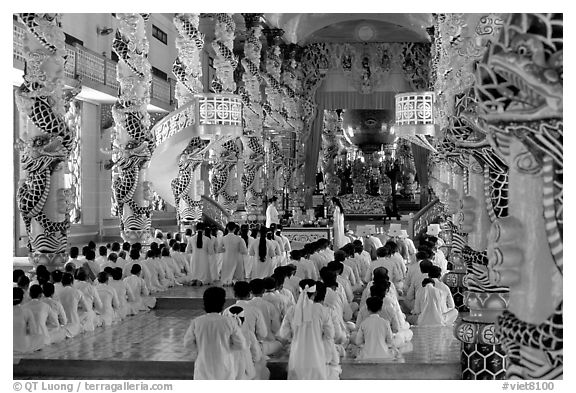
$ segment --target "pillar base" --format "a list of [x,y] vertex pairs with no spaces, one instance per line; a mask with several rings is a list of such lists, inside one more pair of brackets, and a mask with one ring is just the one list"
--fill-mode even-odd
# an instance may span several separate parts
[[494,345],[471,343],[462,343],[461,361],[462,375],[462,380],[502,380],[506,378],[506,355],[500,344]]

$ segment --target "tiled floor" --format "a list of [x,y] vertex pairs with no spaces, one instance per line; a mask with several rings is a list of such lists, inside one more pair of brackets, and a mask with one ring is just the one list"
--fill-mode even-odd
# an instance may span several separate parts
[[107,360],[120,360],[135,361],[139,360],[158,361],[190,361],[189,353],[183,349],[183,338],[191,319],[202,314],[201,310],[155,310],[129,318],[118,325],[106,328],[98,328],[95,332],[84,334],[57,344],[45,347],[40,351],[22,356],[22,358],[47,359]]
[[[118,325],[104,329],[100,328],[93,332],[46,347],[35,353],[22,356],[22,358],[33,359],[122,360],[131,361],[191,361],[190,354],[182,345],[185,332],[191,319],[202,314],[200,310],[154,310],[131,318]],[[451,363],[459,361],[459,341],[453,337],[452,328],[423,328],[413,327],[414,336],[410,345],[404,348],[400,357],[386,362],[401,363]],[[356,361],[352,359],[344,359],[343,363]],[[274,361],[286,360],[284,356]]]

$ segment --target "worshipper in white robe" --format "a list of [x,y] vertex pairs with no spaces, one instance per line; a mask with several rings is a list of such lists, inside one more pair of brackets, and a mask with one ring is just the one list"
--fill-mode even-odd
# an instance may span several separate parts
[[424,278],[428,278],[428,271],[433,265],[431,260],[427,259],[428,254],[420,250],[417,254],[418,262],[409,268],[405,281],[404,288],[405,288],[403,302],[402,306],[405,313],[409,314],[413,311],[417,291],[421,286],[422,281]]
[[107,263],[108,259],[107,257],[108,255],[108,250],[106,246],[100,246],[98,251],[98,255],[95,259],[94,261],[99,267],[102,272],[103,269],[103,265]]
[[[297,268],[294,263],[291,263],[285,267],[286,275],[283,286],[285,290],[289,290],[296,300],[299,295],[299,282],[305,277],[296,276]],[[290,261],[294,262],[294,260]]]
[[79,252],[79,251],[78,247],[71,247],[69,253],[69,258],[67,262],[68,263],[73,263],[76,268],[80,267],[82,263],[78,260]]
[[441,273],[441,268],[437,266],[431,266],[428,272],[428,277],[432,279],[434,283],[435,288],[441,292],[443,301],[442,302],[443,306],[447,307],[443,310],[443,314],[446,315],[446,324],[450,325],[454,322],[458,315],[458,311],[456,310],[454,301],[449,287],[444,283],[440,281]]
[[235,305],[243,308],[245,317],[243,327],[253,332],[255,336],[260,343],[268,337],[268,328],[262,311],[250,303],[251,296],[250,291],[250,283],[243,281],[238,281],[234,284],[233,288],[236,301]]
[[275,278],[271,276],[263,279],[263,283],[265,291],[262,296],[262,299],[267,301],[271,303],[275,307],[278,312],[280,321],[282,320],[287,310],[287,305],[284,299],[276,290],[276,282]]
[[141,265],[136,263],[131,268],[131,274],[124,279],[124,283],[134,296],[134,301],[129,303],[134,310],[143,311],[147,311],[150,309],[155,307],[156,303],[156,297],[151,296],[144,280],[140,277],[141,271]]
[[83,326],[79,311],[79,306],[81,306],[84,311],[92,309],[92,304],[90,304],[81,291],[73,287],[72,287],[74,280],[73,276],[69,273],[64,273],[62,279],[63,288],[60,294],[59,299],[65,311],[68,322],[65,327],[67,337],[73,337],[83,332]]
[[291,275],[291,269],[286,266],[281,266],[276,268],[272,276],[275,280],[276,284],[276,292],[284,304],[284,309],[287,310],[290,306],[294,306],[296,303],[294,296],[292,292],[289,288],[284,288],[284,284],[288,276]]
[[139,311],[134,307],[133,307],[135,300],[134,296],[131,290],[122,279],[122,268],[114,268],[111,274],[111,280],[109,280],[108,284],[111,288],[115,290],[118,298],[119,306],[117,310],[120,319],[123,319],[130,315],[135,315]]
[[28,276],[24,275],[25,276],[21,276],[18,280],[17,287],[21,288],[23,290],[24,294],[23,300],[22,300],[21,304],[23,305],[30,301],[29,291],[30,283],[30,279]]
[[[86,303],[80,303],[82,311],[79,311],[79,315],[82,326],[82,332],[89,332],[94,331],[96,327],[101,327],[103,322],[101,316],[97,312],[102,306],[101,298],[94,285],[86,281],[87,276],[83,266],[76,271],[76,279],[73,286],[82,293]],[[84,304],[88,304],[89,308],[84,308]]]
[[332,202],[334,206],[333,217],[333,230],[334,234],[333,247],[334,251],[339,249],[349,242],[346,238],[344,232],[345,232],[344,219],[344,210],[340,201],[337,197],[333,197]]
[[245,316],[243,308],[239,306],[231,306],[223,311],[222,316],[229,317],[235,321],[240,328],[246,343],[246,349],[232,351],[234,362],[236,369],[236,375],[234,379],[241,380],[249,380],[256,379],[255,358],[258,362],[262,362],[262,355],[261,348],[253,332],[243,328],[245,320]]
[[222,245],[224,250],[223,257],[223,262],[221,276],[221,283],[224,285],[232,285],[234,281],[242,280],[245,276],[244,269],[244,256],[248,254],[248,250],[244,239],[234,234],[234,230],[237,225],[233,222],[229,222],[226,227],[226,233],[222,239]]
[[415,305],[410,319],[416,319],[417,326],[452,326],[458,315],[458,313],[456,309],[448,310],[446,304],[446,300],[441,291],[434,287],[434,279],[427,278],[422,281],[422,287],[417,293]]
[[361,347],[360,351],[356,359],[360,360],[373,359],[390,359],[394,357],[393,338],[390,324],[386,319],[382,318],[378,314],[382,307],[383,300],[378,297],[369,297],[366,301],[367,309],[372,313],[365,319],[364,319],[358,328],[358,331],[355,337],[355,343]]
[[265,339],[261,341],[263,353],[266,355],[270,355],[277,352],[281,349],[281,343],[276,340],[275,336],[279,329],[281,324],[280,313],[274,305],[268,301],[262,298],[265,290],[264,285],[264,281],[261,279],[255,279],[249,282],[251,292],[253,297],[248,303],[249,306],[256,308],[262,313],[267,330],[268,335]]
[[302,280],[300,284],[302,291],[295,306],[289,309],[282,323],[278,336],[286,340],[291,340],[288,367],[288,380],[319,380],[328,378],[328,360],[324,340],[334,340],[334,327],[328,310],[319,303],[314,303],[314,297],[316,290],[315,282],[311,280]]
[[101,300],[101,307],[97,309],[98,312],[102,319],[104,326],[107,327],[120,321],[121,319],[118,310],[120,305],[116,291],[108,285],[109,277],[108,273],[104,272],[98,273],[98,275],[96,288]]
[[272,262],[276,256],[277,247],[271,240],[266,239],[267,227],[261,227],[258,240],[251,245],[248,251],[250,256],[254,257],[251,275],[252,279],[269,277],[272,274],[275,267]]
[[[406,320],[405,316],[400,309],[398,302],[393,299],[389,294],[390,282],[378,282],[370,286],[370,297],[378,297],[382,299],[383,303],[382,307],[378,314],[389,322],[393,334],[392,341],[395,346],[399,347],[406,343],[410,342],[413,336],[413,332],[410,329],[410,325]],[[356,326],[359,326],[370,314],[366,304],[364,304],[357,314]]]
[[15,355],[37,351],[45,345],[45,340],[43,336],[34,333],[37,329],[34,317],[31,310],[21,305],[24,295],[24,291],[18,287],[13,287],[13,334],[12,338],[13,348],[13,354]]
[[151,292],[164,292],[167,288],[167,283],[165,279],[163,268],[157,264],[157,259],[153,250],[148,250],[146,254],[146,259],[143,261],[141,261],[142,268],[147,270],[147,271],[143,278],[144,278]]
[[[32,331],[32,334],[41,336],[45,345],[50,345],[52,342],[52,337],[49,330],[48,325],[53,325],[58,324],[58,320],[57,316],[47,304],[41,301],[42,293],[42,289],[40,285],[35,284],[30,287],[30,292],[31,300],[26,305],[22,306],[29,309],[34,317],[35,325],[35,330]],[[62,341],[65,337],[65,331],[61,329],[60,334],[56,341]]]
[[169,282],[169,286],[172,287],[181,285],[180,281],[184,276],[179,265],[171,254],[170,250],[166,247],[162,247],[161,254],[160,262],[165,266],[166,270],[166,276]]
[[214,242],[215,253],[213,258],[215,258],[215,263],[211,263],[210,267],[212,268],[212,276],[214,281],[220,280],[223,263],[224,249],[222,241],[223,239],[223,232],[219,230],[215,227],[212,227],[209,233],[206,229],[206,234],[210,233],[210,237]]
[[427,228],[426,236],[429,237],[436,237],[437,239],[438,245],[437,243],[438,248],[444,247],[445,245],[444,241],[440,238],[440,234],[441,230],[440,224],[436,223],[434,224],[429,224]]
[[408,236],[407,230],[402,229],[404,230],[401,230],[400,238],[405,242],[407,249],[408,255],[408,259],[407,263],[410,264],[416,262],[416,255],[417,251],[412,240]]
[[62,305],[58,300],[53,299],[54,291],[54,285],[49,282],[42,285],[43,296],[40,300],[48,305],[56,317],[56,321],[50,320],[47,321],[48,332],[50,336],[50,342],[55,343],[62,341],[66,338],[66,331],[65,326],[67,323],[67,319],[66,314]]
[[269,229],[266,234],[266,238],[268,242],[269,241],[272,246],[274,251],[273,252],[274,256],[272,258],[272,271],[278,266],[280,266],[280,260],[282,252],[282,249],[279,241],[275,239],[274,232],[274,231]]
[[335,310],[337,314],[342,320],[342,324],[345,325],[347,333],[355,329],[355,324],[351,320],[353,316],[353,313],[350,306],[347,302],[346,296],[342,287],[337,281],[337,272],[329,267],[327,266],[321,269],[320,274],[322,281],[327,288],[325,299],[323,304]]
[[334,329],[334,338],[323,337],[323,341],[325,349],[327,370],[327,380],[338,380],[342,371],[340,364],[340,358],[345,355],[345,351],[344,347],[348,341],[348,336],[344,325],[334,309],[324,305],[324,303],[327,287],[320,281],[315,281],[316,291],[314,298],[314,303],[321,304],[329,313]]
[[367,283],[363,280],[365,280],[367,273],[370,268],[372,259],[370,254],[364,249],[364,245],[358,240],[353,242],[356,264],[358,276],[357,278],[358,282],[357,284],[361,286],[361,285]]
[[319,280],[318,279],[318,272],[313,262],[302,255],[303,250],[292,250],[290,254],[291,262],[293,264],[296,266],[296,270],[295,275],[302,279],[311,279],[315,281]]
[[266,213],[266,220],[265,224],[266,228],[270,228],[271,224],[275,223],[276,224],[280,224],[279,218],[279,214],[276,208],[276,203],[278,199],[275,195],[269,200],[268,208],[267,206]]
[[86,250],[85,256],[85,260],[83,262],[82,266],[86,271],[88,280],[92,282],[96,280],[96,276],[101,270],[100,265],[95,262],[95,255],[94,251],[89,249],[90,250]]
[[207,234],[210,230],[204,223],[200,222],[197,225],[197,233],[189,239],[189,245],[192,249],[191,271],[192,269],[191,277],[200,285],[209,284],[218,278],[213,276],[215,269],[216,261],[214,256],[216,252],[216,245],[214,239],[210,238]]
[[206,289],[203,295],[205,315],[200,316],[192,320],[184,338],[184,346],[196,354],[194,361],[194,380],[229,380],[237,378],[237,371],[233,351],[241,351],[247,348],[244,336],[236,321],[232,318],[221,315],[226,299],[226,291],[220,287],[211,287]]
[[[248,224],[242,224],[240,229],[240,233],[239,235],[244,242],[247,250],[249,250],[252,244],[257,240],[250,235],[250,230]],[[252,266],[254,261],[254,257],[250,256],[247,252],[247,254],[243,256],[244,275],[245,275],[244,279],[247,280],[251,277]]]
[[282,260],[281,266],[287,265],[289,257],[289,254],[292,249],[291,247],[290,240],[282,233],[283,227],[282,225],[278,224],[277,226],[276,237],[280,238],[283,243],[284,253]]

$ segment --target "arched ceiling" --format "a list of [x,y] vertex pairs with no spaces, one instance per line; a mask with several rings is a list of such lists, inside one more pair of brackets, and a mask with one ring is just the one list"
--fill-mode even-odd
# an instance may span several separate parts
[[408,41],[428,41],[429,39],[426,29],[432,25],[432,14],[420,14],[416,13],[404,14],[387,14],[365,13],[352,14],[320,13],[297,14],[287,13],[271,13],[263,15],[269,25],[285,30],[283,38],[288,42],[303,45],[310,42],[366,42],[357,31],[364,25],[372,26],[375,34],[367,41],[380,42],[393,42],[390,37],[386,38],[387,33],[394,37],[395,42]]

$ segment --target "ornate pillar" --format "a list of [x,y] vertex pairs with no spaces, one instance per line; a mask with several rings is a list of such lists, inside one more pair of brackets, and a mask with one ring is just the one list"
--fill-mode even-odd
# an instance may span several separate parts
[[340,187],[340,181],[335,172],[335,165],[334,161],[338,152],[338,146],[336,138],[339,117],[337,112],[334,110],[324,110],[324,124],[322,132],[321,165],[324,178],[325,189],[324,192],[329,198],[338,195]]
[[[178,51],[178,56],[175,61],[172,69],[177,81],[175,95],[179,109],[187,105],[191,105],[195,94],[204,92],[201,80],[202,74],[201,56],[204,43],[204,35],[198,31],[199,21],[199,14],[176,14],[173,21],[178,33],[175,44]],[[200,174],[201,166],[208,147],[209,141],[193,135],[187,146],[178,157],[178,176],[171,181],[171,187],[174,199],[180,231],[184,231],[202,219],[203,204],[201,198],[204,193],[204,189]],[[162,142],[157,137],[157,144]]]
[[150,99],[151,67],[147,57],[149,46],[146,36],[146,24],[149,14],[128,14],[120,13],[115,15],[119,21],[118,29],[113,44],[113,49],[118,56],[117,74],[120,87],[118,102],[111,108],[116,128],[114,134],[115,153],[112,158],[120,173],[113,180],[112,188],[120,217],[121,236],[126,241],[146,244],[150,239],[151,215],[151,198],[150,185],[146,178],[146,169],[154,147],[152,134],[149,130],[150,120],[147,109]]
[[247,37],[244,46],[244,57],[241,62],[244,69],[242,77],[244,85],[240,92],[243,102],[244,133],[242,137],[243,147],[244,169],[241,180],[248,221],[256,222],[263,217],[263,170],[265,155],[262,136],[263,126],[263,118],[262,99],[260,89],[260,84],[263,79],[260,73],[260,58],[262,46],[260,39],[262,32],[262,27],[260,23],[261,14],[243,14],[246,23]]
[[[217,141],[214,148],[214,155],[215,159],[212,170],[211,183],[211,192],[215,199],[226,209],[232,213],[237,209],[239,184],[237,169],[239,159],[242,149],[241,140],[235,136],[224,136]],[[219,13],[215,15],[216,20],[215,29],[215,40],[211,43],[216,55],[214,63],[216,74],[211,86],[212,90],[218,94],[223,93],[234,94],[236,87],[234,79],[234,71],[238,64],[238,60],[233,53],[233,44],[236,26],[231,14],[225,13]]]
[[[490,125],[493,146],[507,159],[510,168],[508,217],[495,219],[490,232],[491,243],[488,250],[490,279],[495,285],[510,285],[510,309],[498,317],[496,335],[507,351],[507,379],[563,379],[563,119],[563,14],[511,14],[505,22],[504,32],[483,63],[479,64],[476,87],[481,117]],[[529,51],[521,51],[525,44]]]
[[19,13],[18,17],[27,30],[23,43],[23,48],[26,64],[23,84],[17,90],[15,94],[16,103],[21,115],[21,134],[18,147],[21,151],[20,161],[26,177],[20,181],[17,192],[17,203],[25,224],[28,237],[29,258],[34,265],[43,264],[54,268],[62,266],[66,260],[67,232],[70,225],[70,190],[66,188],[65,173],[69,156],[74,146],[75,138],[74,130],[68,126],[65,116],[70,102],[80,90],[79,86],[65,94],[63,76],[66,53],[64,43],[65,38],[60,22],[60,14]]
[[277,131],[284,130],[289,127],[281,113],[283,105],[284,95],[280,82],[281,78],[282,53],[279,45],[280,39],[284,32],[280,29],[265,29],[264,33],[268,40],[268,48],[266,51],[266,57],[265,66],[266,72],[262,75],[266,83],[265,88],[266,100],[264,104],[264,113],[265,111],[264,125],[266,128],[273,129]]

